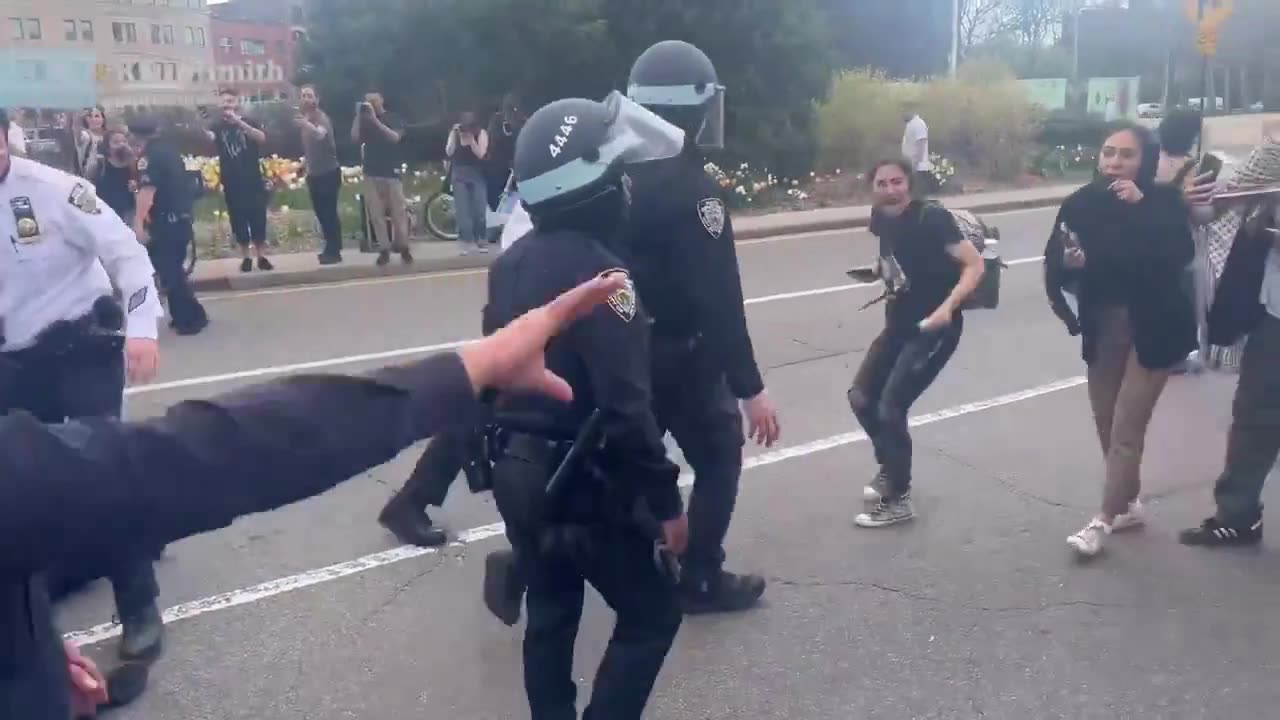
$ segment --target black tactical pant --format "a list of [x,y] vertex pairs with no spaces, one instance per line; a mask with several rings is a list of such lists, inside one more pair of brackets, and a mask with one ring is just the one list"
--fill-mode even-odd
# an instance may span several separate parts
[[462,470],[467,458],[467,443],[470,430],[440,432],[430,439],[413,471],[405,483],[403,490],[415,508],[425,509],[429,505],[439,507],[443,505],[452,484]]
[[872,443],[876,459],[886,479],[891,497],[899,497],[910,491],[912,467],[912,443],[909,432],[908,414],[912,405],[937,377],[957,349],[963,329],[963,319],[958,313],[950,325],[937,332],[921,333],[913,328],[886,328],[869,347],[847,395],[850,407]]
[[595,678],[590,702],[582,720],[639,720],[682,621],[674,588],[660,575],[655,565],[653,541],[630,526],[604,526],[591,531],[588,552],[569,555],[539,553],[533,542],[516,534],[511,537],[528,584],[526,597],[527,625],[523,648],[525,683],[533,720],[576,720],[576,689],[573,672],[574,647],[583,609],[585,583],[589,582],[616,614],[615,628]]
[[[45,423],[60,423],[69,418],[86,417],[120,417],[122,410],[124,382],[124,362],[122,353],[97,353],[83,357],[76,356],[50,361],[20,351],[13,356],[20,368],[13,383],[5,390],[6,397],[2,403],[7,411],[24,409]],[[49,586],[54,598],[84,583],[105,575],[112,582],[118,617],[128,620],[144,612],[155,602],[159,592],[152,561],[157,552],[141,552],[122,557],[84,557],[71,566],[50,569]]]
[[692,580],[714,576],[720,572],[725,560],[724,544],[737,500],[745,439],[737,400],[730,391],[723,372],[710,365],[711,359],[698,349],[683,351],[667,346],[671,342],[655,337],[653,384],[654,410],[660,429],[671,433],[694,473],[694,483],[688,507],[690,541],[683,562],[685,575]]
[[185,260],[194,235],[190,216],[161,215],[152,214],[156,217],[149,226],[150,240],[148,250],[160,284],[168,297],[168,308],[173,328],[182,331],[200,330],[207,322],[207,315],[190,286],[185,270]]

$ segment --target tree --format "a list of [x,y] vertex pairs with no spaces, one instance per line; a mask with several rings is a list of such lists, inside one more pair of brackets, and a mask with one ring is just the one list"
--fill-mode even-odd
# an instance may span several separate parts
[[1007,0],[960,0],[959,13],[959,48],[961,59],[967,57],[969,50],[979,44],[988,40],[997,33],[1006,20]]

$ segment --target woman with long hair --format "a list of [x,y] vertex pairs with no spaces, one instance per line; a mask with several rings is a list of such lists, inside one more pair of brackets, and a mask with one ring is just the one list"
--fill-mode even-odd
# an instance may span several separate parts
[[106,112],[102,105],[84,110],[77,124],[75,140],[76,152],[76,171],[80,176],[91,179],[97,176],[104,157],[106,128]]
[[[1187,292],[1186,273],[1195,253],[1187,206],[1177,185],[1156,183],[1159,147],[1150,131],[1138,126],[1124,126],[1107,136],[1100,153],[1097,178],[1065,199],[1045,250],[1046,288],[1052,305],[1073,335],[1082,335],[1090,399],[1105,466],[1101,511],[1081,530],[1067,539],[1070,546],[1083,556],[1097,555],[1111,532],[1141,526],[1144,521],[1140,500],[1140,469],[1146,432],[1157,402],[1172,371],[1196,346],[1196,318],[1191,294]],[[1078,311],[1071,311],[1061,297],[1064,290],[1076,295]]]

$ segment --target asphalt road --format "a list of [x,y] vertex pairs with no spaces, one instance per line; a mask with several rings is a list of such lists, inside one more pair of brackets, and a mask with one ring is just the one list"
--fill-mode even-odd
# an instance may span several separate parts
[[[1273,550],[1206,552],[1178,547],[1175,530],[1198,522],[1209,508],[1209,487],[1221,465],[1233,378],[1217,375],[1175,379],[1163,399],[1149,437],[1145,479],[1154,521],[1145,532],[1114,537],[1104,556],[1084,565],[1072,559],[1064,540],[1084,523],[1100,501],[1101,463],[1084,389],[1078,347],[1046,309],[1037,260],[1053,214],[1041,209],[997,216],[1009,261],[1000,310],[970,313],[959,353],[915,408],[917,521],[887,530],[862,530],[852,525],[874,462],[845,405],[844,390],[880,324],[878,311],[856,312],[874,290],[850,285],[841,271],[872,256],[865,234],[843,232],[759,241],[740,247],[751,329],[771,393],[783,412],[784,441],[773,453],[751,449],[729,547],[731,568],[761,572],[770,579],[766,605],[740,616],[687,619],[646,715],[666,720],[910,718],[1267,718],[1280,697],[1273,649],[1280,644],[1273,590],[1280,568]],[[158,568],[169,624],[168,647],[141,702],[114,715],[122,720],[315,720],[407,718],[507,719],[528,717],[521,684],[520,634],[491,619],[478,601],[483,554],[502,545],[491,500],[457,489],[438,516],[460,539],[438,553],[398,548],[373,518],[417,458],[414,451],[321,497],[172,546]],[[356,372],[475,336],[485,274],[470,272],[207,298],[214,325],[196,338],[165,338],[162,382],[129,395],[128,415],[144,417],[184,398],[205,396],[274,374],[300,369]],[[101,582],[63,607],[59,621],[102,660],[115,654],[109,589]],[[611,614],[593,598],[579,639],[577,672],[584,697],[612,625]]]

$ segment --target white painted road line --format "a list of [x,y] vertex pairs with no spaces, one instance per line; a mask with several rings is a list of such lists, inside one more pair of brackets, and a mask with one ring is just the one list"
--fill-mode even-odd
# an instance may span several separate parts
[[[438,553],[441,549],[402,546],[379,553],[178,605],[168,609],[163,614],[164,622],[170,623],[255,602],[290,592],[414,558]],[[909,422],[913,428],[1020,402],[1079,386],[1087,381],[1079,375],[1024,390],[913,417]],[[863,432],[850,432],[819,439],[808,443],[765,452],[746,458],[743,469],[749,470],[867,440]],[[108,623],[66,634],[66,638],[82,645],[98,643],[119,636],[121,629],[117,623]],[[503,523],[496,523],[463,531],[448,547],[461,547],[504,534]],[[680,479],[681,487],[687,487],[692,481],[692,476],[685,472]]]
[[[390,360],[406,357],[453,350],[475,339],[448,342],[290,364],[252,369],[214,375],[195,377],[126,388],[125,395],[132,396],[220,383],[264,378],[272,376],[320,370],[339,366]],[[853,283],[791,292],[746,299],[743,305],[750,306],[765,303],[834,293],[877,286],[879,283]],[[1037,256],[1006,261],[1006,265],[1013,266],[1042,262],[1042,257]]]

